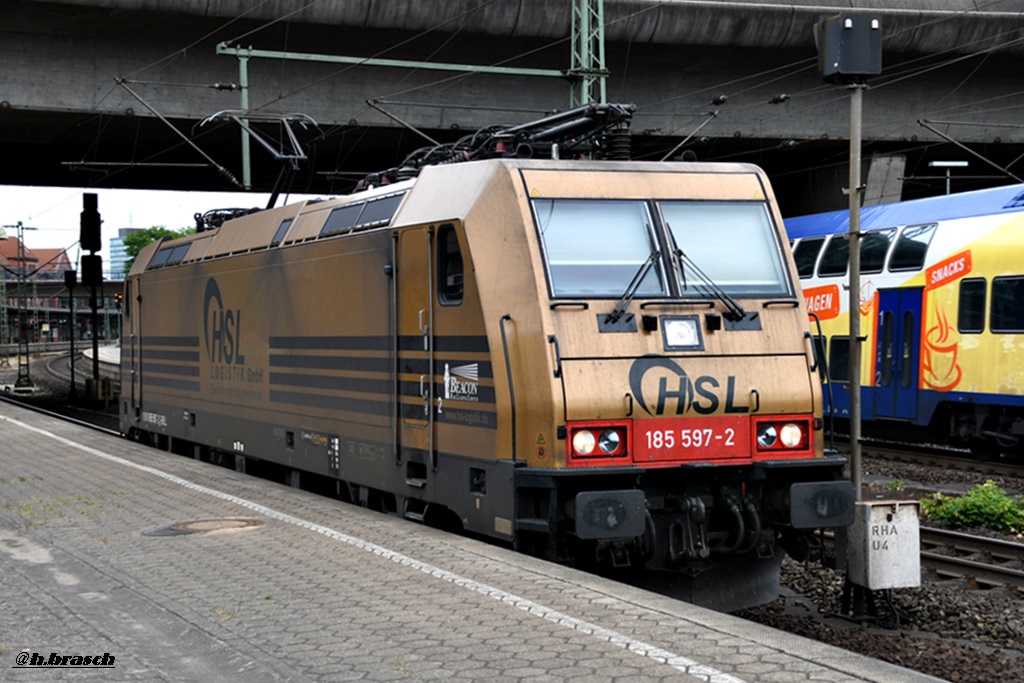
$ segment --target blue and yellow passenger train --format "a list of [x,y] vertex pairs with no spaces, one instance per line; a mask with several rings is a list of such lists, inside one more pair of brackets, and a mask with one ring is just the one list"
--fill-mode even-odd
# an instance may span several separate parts
[[[970,447],[979,457],[1022,452],[1024,429],[1024,185],[1009,186],[864,208],[861,217],[859,316],[864,337],[860,373],[865,434],[908,436],[908,428],[918,428],[935,442]],[[808,311],[822,321],[817,347],[828,367],[827,413],[841,419],[849,416],[849,366],[848,211],[840,211],[786,219]]]

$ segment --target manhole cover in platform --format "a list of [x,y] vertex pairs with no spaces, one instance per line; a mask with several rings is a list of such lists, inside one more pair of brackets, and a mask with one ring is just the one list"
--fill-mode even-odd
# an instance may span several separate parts
[[262,520],[249,518],[224,518],[220,519],[195,520],[177,523],[145,532],[144,535],[151,536],[172,536],[198,534],[202,533],[231,532],[257,528],[263,524]]

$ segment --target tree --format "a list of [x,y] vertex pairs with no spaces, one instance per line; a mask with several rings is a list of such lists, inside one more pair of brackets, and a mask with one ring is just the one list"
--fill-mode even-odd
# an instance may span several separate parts
[[130,271],[136,258],[143,248],[152,242],[168,237],[175,238],[195,233],[195,227],[190,227],[172,230],[162,226],[151,226],[153,227],[138,230],[130,233],[123,238],[126,253],[129,258],[125,261],[124,270],[126,274]]

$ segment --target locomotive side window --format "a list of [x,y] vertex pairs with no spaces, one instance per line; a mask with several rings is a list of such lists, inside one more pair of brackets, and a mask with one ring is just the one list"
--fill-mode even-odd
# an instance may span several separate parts
[[849,372],[850,357],[849,354],[849,338],[835,336],[831,338],[829,353],[829,375],[832,382],[844,383],[849,382],[850,377]]
[[794,257],[800,278],[808,278],[813,276],[814,272],[814,268],[818,255],[825,240],[823,237],[801,239],[794,249]]
[[438,236],[438,275],[440,279],[438,291],[440,302],[444,305],[456,305],[462,302],[464,287],[464,272],[463,261],[456,232],[452,225],[448,224],[441,227]]
[[366,203],[361,202],[359,203],[345,206],[334,209],[331,211],[320,233],[323,236],[351,230],[356,223]]
[[965,279],[960,282],[959,289],[958,321],[957,328],[960,333],[980,333],[984,331],[986,288],[986,281],[982,279]]
[[937,226],[935,223],[918,226],[909,226],[904,229],[893,251],[889,266],[889,271],[919,270],[923,267],[928,248]]
[[995,333],[1019,333],[1024,332],[1024,275],[993,278],[990,320],[990,330]]
[[293,221],[292,217],[282,221],[274,235],[270,243],[270,246],[277,246],[282,241]]
[[[561,199],[533,199],[532,204],[536,222],[544,248],[553,297],[617,297],[622,295],[634,278],[657,251],[646,205],[641,201]],[[648,269],[636,292],[639,297],[666,296],[666,289],[660,266],[656,264]]]
[[847,235],[833,235],[830,239],[818,266],[818,277],[845,275],[847,271],[849,259],[849,243]]
[[[658,205],[678,248],[717,285],[728,294],[735,296],[787,296],[791,293],[779,246],[779,242],[766,205],[761,202],[688,201],[659,201]],[[703,295],[704,289],[694,293],[692,279],[688,277],[683,290],[684,296]]]
[[878,273],[882,272],[887,254],[895,236],[896,228],[868,232],[863,235],[860,242],[860,273]]

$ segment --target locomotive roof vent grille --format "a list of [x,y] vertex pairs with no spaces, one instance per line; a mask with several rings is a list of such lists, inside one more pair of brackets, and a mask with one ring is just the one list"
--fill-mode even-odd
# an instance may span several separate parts
[[405,194],[403,192],[339,207],[331,211],[320,232],[320,236],[326,236],[356,230],[388,225],[394,216]]

